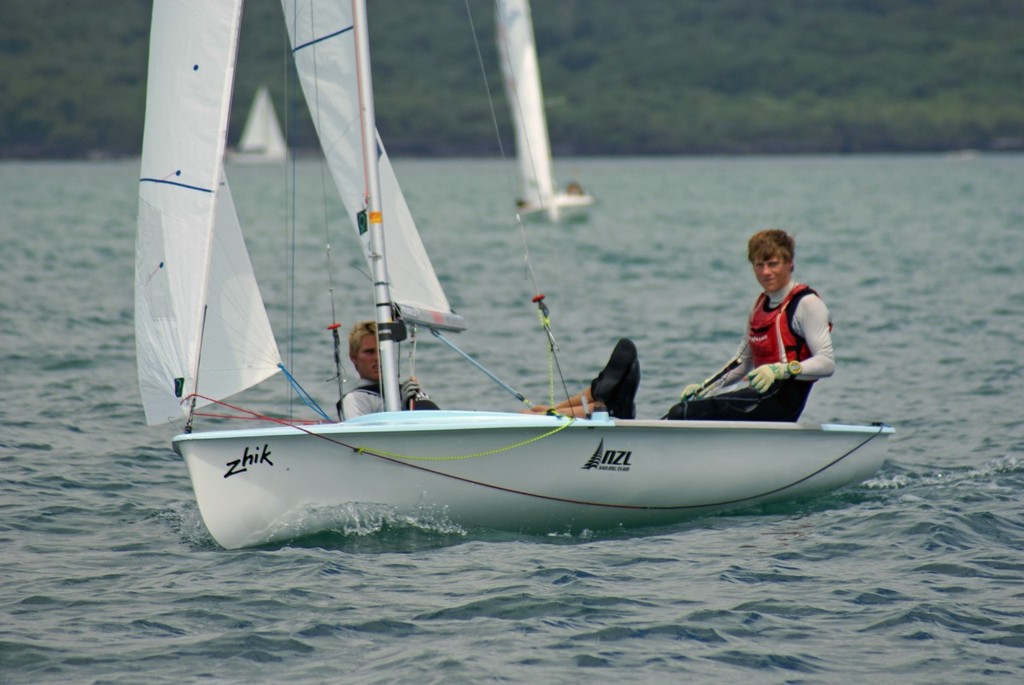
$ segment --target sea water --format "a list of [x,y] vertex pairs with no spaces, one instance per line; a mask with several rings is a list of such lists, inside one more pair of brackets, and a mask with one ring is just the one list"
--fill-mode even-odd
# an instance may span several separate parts
[[[225,552],[212,541],[198,514],[184,465],[168,446],[176,427],[145,427],[134,373],[133,254],[139,162],[0,163],[0,550],[0,683],[392,682],[1017,683],[1024,681],[1024,361],[1024,155],[898,156],[623,159],[564,160],[556,171],[563,182],[574,176],[599,200],[585,220],[557,225],[515,222],[513,163],[494,160],[397,161],[396,165],[429,252],[452,303],[471,325],[454,342],[535,403],[580,389],[603,363],[619,336],[636,340],[644,373],[637,401],[641,417],[661,416],[684,386],[716,371],[735,349],[757,288],[744,254],[746,238],[760,227],[784,227],[797,237],[796,278],[819,289],[833,313],[838,372],[815,388],[804,416],[810,421],[887,422],[896,428],[883,470],[862,485],[808,501],[751,509],[651,530],[524,536],[356,511],[312,537],[258,549]],[[326,409],[338,399],[328,324],[371,317],[367,271],[321,164],[309,159],[295,165],[228,168],[255,267],[289,370]],[[414,371],[432,397],[444,407],[517,410],[519,401],[429,336],[403,346],[403,372]],[[276,378],[237,400],[245,405],[311,417]],[[559,353],[551,361],[532,297],[544,292]]]

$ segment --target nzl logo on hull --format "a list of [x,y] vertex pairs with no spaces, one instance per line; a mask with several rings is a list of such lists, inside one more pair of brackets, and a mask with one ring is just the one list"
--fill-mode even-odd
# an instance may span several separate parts
[[268,444],[265,443],[261,448],[255,446],[251,452],[249,446],[245,447],[241,458],[226,463],[228,470],[224,475],[225,478],[249,471],[249,467],[254,467],[263,464],[274,466],[273,462],[269,458],[271,454]]
[[603,439],[593,454],[582,468],[587,470],[592,469],[623,472],[631,470],[631,451],[609,450],[605,450]]

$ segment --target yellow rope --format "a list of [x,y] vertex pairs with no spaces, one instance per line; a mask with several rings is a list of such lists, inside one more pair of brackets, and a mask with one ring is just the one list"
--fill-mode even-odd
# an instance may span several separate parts
[[550,318],[545,315],[543,308],[538,306],[538,315],[539,321],[547,341],[547,357],[549,376],[549,406],[555,406],[554,371],[553,367],[554,363],[552,344],[550,336],[548,332],[550,328]]
[[489,456],[521,447],[551,436],[565,429],[575,422],[575,418],[570,418],[566,423],[544,434],[504,447],[479,453],[457,456],[425,457],[405,455],[361,447],[356,450],[360,454],[370,453],[368,454],[417,461],[452,461]]

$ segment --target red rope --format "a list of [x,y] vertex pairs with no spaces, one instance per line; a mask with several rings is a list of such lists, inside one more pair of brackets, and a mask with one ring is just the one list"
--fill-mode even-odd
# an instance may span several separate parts
[[245,415],[216,414],[214,413],[196,412],[195,415],[211,418],[216,418],[238,420],[244,420],[265,421],[288,426],[311,425],[322,423],[322,421],[312,420],[302,420],[286,419],[262,414],[222,401],[195,393],[188,398],[194,397],[240,412]]

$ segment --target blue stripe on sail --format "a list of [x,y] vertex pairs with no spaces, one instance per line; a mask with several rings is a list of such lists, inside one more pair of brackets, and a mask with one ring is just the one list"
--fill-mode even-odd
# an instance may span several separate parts
[[297,46],[292,50],[293,54],[305,48],[338,36],[353,30],[352,26],[340,30]]
[[177,186],[183,188],[208,193],[213,193],[214,191],[210,189],[162,179],[150,178],[141,178],[139,183],[148,182]]

